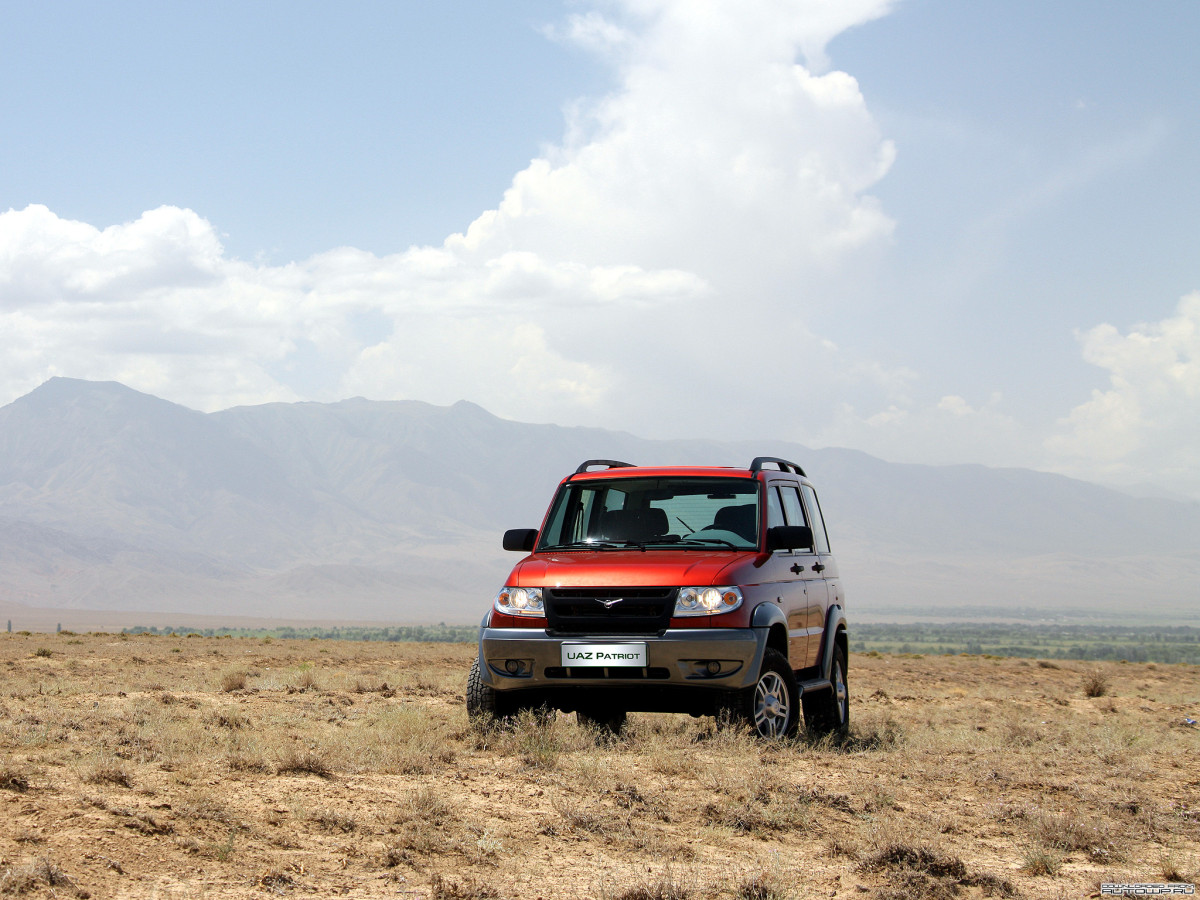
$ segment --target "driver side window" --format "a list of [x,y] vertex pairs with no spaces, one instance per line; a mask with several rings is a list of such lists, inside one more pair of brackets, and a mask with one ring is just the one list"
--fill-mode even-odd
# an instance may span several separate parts
[[795,487],[785,486],[779,488],[788,525],[801,526],[808,524],[805,518],[799,492]]
[[771,486],[766,489],[767,497],[767,525],[768,529],[776,526],[780,526],[786,524],[784,517],[782,504],[780,500],[778,488]]

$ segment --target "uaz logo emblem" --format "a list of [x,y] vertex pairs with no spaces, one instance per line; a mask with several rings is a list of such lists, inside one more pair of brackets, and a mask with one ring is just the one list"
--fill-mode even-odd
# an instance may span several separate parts
[[597,602],[604,606],[606,609],[610,609],[615,605],[623,601],[624,598],[603,599],[599,598],[595,598]]

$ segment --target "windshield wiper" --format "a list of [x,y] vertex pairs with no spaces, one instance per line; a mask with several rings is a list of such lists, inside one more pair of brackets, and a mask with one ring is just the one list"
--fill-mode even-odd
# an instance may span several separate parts
[[644,551],[646,543],[637,541],[621,541],[606,540],[602,541],[580,541],[563,544],[559,544],[538,548],[542,551],[569,550],[601,550],[624,549],[632,546]]
[[754,549],[749,547],[740,547],[732,542],[725,539],[714,537],[708,537],[704,538],[683,538],[679,541],[674,543],[678,545],[687,544],[704,546],[719,545],[723,545],[732,549],[739,550],[743,550]]

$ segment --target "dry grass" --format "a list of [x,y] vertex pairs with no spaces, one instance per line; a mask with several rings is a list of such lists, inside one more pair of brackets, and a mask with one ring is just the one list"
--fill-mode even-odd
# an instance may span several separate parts
[[333,771],[325,755],[319,751],[310,749],[294,748],[284,753],[275,768],[276,774],[311,774],[323,778],[333,778]]
[[219,681],[220,690],[224,692],[232,692],[245,690],[247,686],[247,673],[239,670],[231,670],[221,674]]
[[36,859],[14,868],[7,868],[0,876],[0,894],[24,894],[38,892],[44,886],[52,895],[57,896],[57,889],[68,889],[68,897],[72,894],[81,898],[87,898],[89,894],[78,887],[72,879],[55,863],[47,856],[42,856]]
[[0,767],[0,789],[22,793],[28,791],[30,784],[29,779],[26,773],[18,769],[5,766]]
[[1106,673],[1101,669],[1093,669],[1085,674],[1082,683],[1082,689],[1085,697],[1092,698],[1104,697],[1109,692],[1109,679]]
[[773,747],[708,719],[634,714],[620,738],[576,726],[574,717],[526,715],[513,726],[480,733],[467,722],[461,693],[472,647],[157,637],[9,635],[0,646],[0,895],[260,898],[272,894],[571,900],[796,900],[812,897],[1087,897],[1101,881],[1195,881],[1200,864],[1200,784],[1193,765],[1200,730],[1185,724],[1200,709],[1200,667],[1056,663],[865,654],[852,656],[853,729],[845,740],[798,740]]

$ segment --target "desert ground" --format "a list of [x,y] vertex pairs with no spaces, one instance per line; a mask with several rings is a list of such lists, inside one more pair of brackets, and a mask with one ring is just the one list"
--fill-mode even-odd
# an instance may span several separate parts
[[0,895],[92,898],[259,898],[269,896],[646,900],[721,897],[754,900],[818,898],[1099,897],[1101,882],[1200,882],[1200,727],[1200,667],[854,653],[849,661],[853,727],[848,739],[765,744],[710,719],[634,714],[619,738],[578,727],[572,715],[481,732],[468,722],[462,694],[472,646],[101,634],[0,634]]

